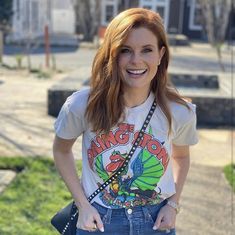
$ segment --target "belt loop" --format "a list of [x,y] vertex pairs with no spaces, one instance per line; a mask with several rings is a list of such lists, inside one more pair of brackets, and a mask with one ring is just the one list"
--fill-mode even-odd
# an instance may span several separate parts
[[112,209],[108,208],[106,213],[103,218],[103,222],[106,224],[110,224],[112,215]]
[[143,214],[144,214],[145,222],[152,222],[152,219],[150,214],[149,211],[146,206],[142,206]]

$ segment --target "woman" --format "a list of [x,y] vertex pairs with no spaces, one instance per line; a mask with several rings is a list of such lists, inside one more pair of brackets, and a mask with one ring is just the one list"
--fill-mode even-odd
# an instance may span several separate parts
[[[169,48],[161,18],[158,14],[149,10],[138,8],[132,8],[121,13],[113,19],[107,28],[104,40],[95,57],[92,68],[91,87],[74,93],[65,103],[55,123],[55,129],[56,135],[53,148],[55,163],[63,179],[71,193],[79,210],[77,235],[88,234],[92,232],[96,234],[129,235],[134,234],[175,234],[175,225],[176,215],[179,210],[179,203],[180,197],[189,167],[189,146],[197,143],[195,106],[181,97],[168,81],[167,72],[169,60]],[[89,203],[87,199],[99,186],[118,170],[127,157],[128,153],[144,122],[147,114],[155,99],[157,106],[137,147],[127,166],[119,176],[115,179]],[[81,184],[76,172],[72,147],[77,137],[83,134],[82,158],[83,166]]]

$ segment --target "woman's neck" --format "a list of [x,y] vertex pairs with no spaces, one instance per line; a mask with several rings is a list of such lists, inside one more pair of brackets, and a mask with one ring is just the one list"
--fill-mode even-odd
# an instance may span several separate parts
[[144,92],[143,90],[142,92],[138,90],[131,90],[133,91],[127,90],[129,91],[124,92],[124,97],[125,103],[127,107],[132,108],[138,106],[142,104],[146,101],[148,97],[150,92],[148,91]]

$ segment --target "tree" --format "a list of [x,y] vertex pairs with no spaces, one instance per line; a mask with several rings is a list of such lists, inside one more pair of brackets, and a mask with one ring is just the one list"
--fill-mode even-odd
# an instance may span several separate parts
[[10,22],[10,20],[13,13],[12,8],[12,0],[0,0],[0,63],[2,63],[3,47],[3,40],[4,34],[8,32],[10,27],[9,28]]
[[[76,13],[77,23],[79,30],[83,35],[85,41],[92,41],[97,32],[100,25],[101,17],[101,0],[73,0],[75,11]],[[122,10],[130,8],[132,3],[130,0],[116,0],[118,4],[119,10],[123,11]]]
[[225,71],[224,64],[223,66],[222,60],[222,56],[221,49],[223,44],[225,40],[226,32],[228,25],[229,16],[232,8],[231,6],[232,2],[231,0],[199,0],[199,3],[201,7],[202,11],[202,24],[207,35],[209,43],[216,49],[219,64],[222,70]]
[[85,41],[92,41],[94,37],[97,33],[98,28],[100,24],[101,5],[101,1],[99,0],[74,0],[74,5],[78,23],[81,32],[82,32]]

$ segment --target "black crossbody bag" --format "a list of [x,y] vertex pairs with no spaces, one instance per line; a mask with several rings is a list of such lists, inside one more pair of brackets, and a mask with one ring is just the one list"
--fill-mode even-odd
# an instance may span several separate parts
[[[65,207],[59,211],[53,216],[51,220],[51,224],[55,227],[60,234],[65,235],[76,235],[76,230],[77,230],[76,226],[78,218],[78,209],[73,200],[71,203],[70,203]],[[125,170],[140,141],[141,140],[151,118],[155,110],[156,106],[156,101],[154,101],[145,120],[141,129],[128,155],[123,163],[119,169],[107,180],[89,196],[87,200],[91,202],[94,197],[96,196],[102,191]]]

